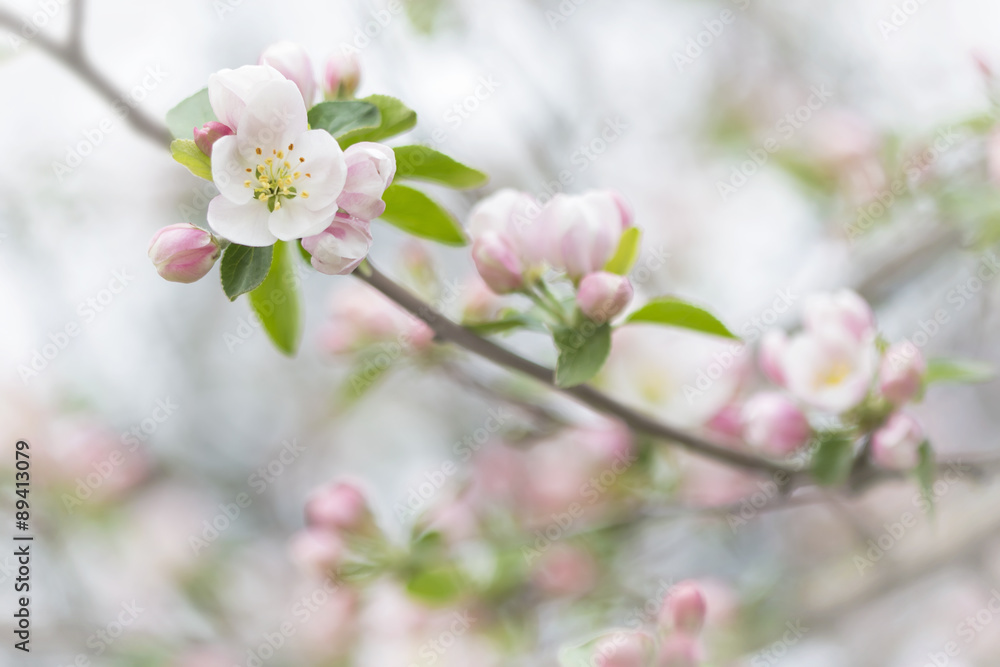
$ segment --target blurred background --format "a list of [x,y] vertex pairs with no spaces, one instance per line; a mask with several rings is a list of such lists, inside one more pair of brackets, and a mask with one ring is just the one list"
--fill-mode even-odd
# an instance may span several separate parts
[[[696,578],[709,599],[704,665],[996,666],[1000,648],[1000,494],[988,466],[962,467],[936,486],[933,518],[910,481],[802,504],[777,498],[765,481],[638,442],[583,409],[524,380],[430,342],[417,324],[355,280],[305,272],[306,336],[296,359],[279,355],[252,319],[245,299],[229,304],[213,275],[191,286],[165,283],[145,256],[149,238],[160,226],[201,222],[213,192],[121,116],[158,118],[220,69],[255,63],[262,48],[284,38],[306,46],[319,73],[329,55],[355,50],[363,71],[359,94],[390,93],[418,111],[418,126],[404,141],[424,142],[492,175],[490,186],[472,193],[434,192],[460,217],[495,188],[514,187],[538,196],[614,187],[630,201],[647,240],[633,281],[642,295],[677,294],[706,305],[751,343],[771,326],[792,327],[807,294],[849,286],[870,300],[889,339],[910,339],[927,354],[998,362],[998,284],[990,280],[1000,237],[1000,141],[994,137],[999,6],[986,0],[829,2],[634,0],[444,0],[308,2],[92,0],[85,5],[83,50],[123,98],[116,108],[31,39],[0,38],[0,193],[0,425],[3,504],[13,515],[13,442],[22,437],[33,445],[33,637],[30,657],[13,650],[5,629],[0,665],[300,666],[555,665],[560,648],[608,628],[647,622],[672,582]],[[471,587],[441,595],[392,577],[329,589],[293,562],[305,503],[313,489],[344,477],[359,483],[388,539],[404,545],[417,528],[433,526]],[[694,335],[644,332],[617,341],[602,383],[608,392],[686,428],[700,429],[746,385],[748,360]],[[372,262],[457,318],[501,308],[475,277],[468,252],[410,240],[391,227],[376,224]],[[995,450],[1000,384],[934,389],[916,410],[940,455],[984,456]],[[643,455],[535,558],[526,554],[586,482],[629,446]],[[58,1],[0,0],[0,5],[58,41],[70,27],[70,4]],[[549,365],[555,354],[544,338],[521,333],[503,342]],[[0,555],[4,626],[11,626],[13,557]],[[715,364],[725,371],[697,396],[684,392]]]

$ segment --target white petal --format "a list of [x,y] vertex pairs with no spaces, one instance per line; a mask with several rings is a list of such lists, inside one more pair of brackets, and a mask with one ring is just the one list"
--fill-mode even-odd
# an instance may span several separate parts
[[328,226],[336,210],[328,210],[312,211],[305,205],[305,201],[300,198],[282,200],[281,208],[270,213],[268,228],[272,234],[282,240],[288,241],[318,234]]
[[309,196],[305,201],[306,208],[317,211],[328,208],[336,200],[343,190],[347,177],[347,168],[344,153],[334,138],[325,130],[311,130],[303,133],[295,139],[295,149],[293,155],[293,162],[301,156],[305,161],[294,167],[303,176],[295,182],[299,192],[308,192]]
[[247,246],[262,247],[274,244],[277,239],[268,229],[268,219],[270,214],[265,203],[254,200],[244,204],[235,204],[220,194],[210,202],[207,214],[207,220],[215,232],[235,243]]
[[234,130],[238,130],[238,125],[247,100],[255,92],[258,87],[269,81],[281,80],[285,78],[274,68],[267,66],[251,66],[247,65],[234,70],[226,68],[209,77],[208,89],[210,104],[217,118]]
[[254,166],[244,160],[238,150],[238,141],[234,135],[219,138],[213,146],[212,155],[212,168],[213,180],[216,186],[225,197],[236,204],[244,204],[253,198],[253,182],[250,187],[245,187],[245,183],[251,175],[245,170]]
[[306,108],[300,92],[293,82],[283,79],[279,81],[272,81],[262,84],[247,101],[246,107],[241,115],[237,134],[240,150],[247,159],[253,159],[258,148],[262,149],[265,158],[274,150],[283,151],[305,131],[308,125]]
[[260,56],[260,63],[273,67],[287,78],[295,83],[300,90],[306,105],[310,106],[315,99],[316,83],[312,63],[307,51],[299,44],[288,41],[280,41],[266,48]]

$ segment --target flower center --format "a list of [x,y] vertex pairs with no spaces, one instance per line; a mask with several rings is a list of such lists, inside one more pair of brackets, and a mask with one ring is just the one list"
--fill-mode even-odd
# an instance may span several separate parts
[[851,373],[851,368],[849,364],[843,361],[839,361],[828,368],[819,376],[817,384],[822,387],[828,387],[837,385],[843,382]]
[[244,187],[253,189],[255,199],[266,203],[271,212],[279,210],[283,199],[292,199],[298,196],[309,198],[309,192],[305,190],[300,191],[296,184],[302,177],[311,178],[311,174],[298,171],[293,168],[293,163],[297,167],[306,160],[302,157],[293,158],[294,144],[289,144],[287,156],[284,151],[272,150],[272,155],[264,158],[262,148],[256,147],[256,154],[262,158],[254,168],[245,168],[252,177],[244,182]]

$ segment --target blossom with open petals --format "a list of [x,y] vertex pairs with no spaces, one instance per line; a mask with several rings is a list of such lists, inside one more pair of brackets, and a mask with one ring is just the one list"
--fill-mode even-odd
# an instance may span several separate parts
[[238,130],[239,121],[248,99],[256,94],[262,86],[270,82],[285,80],[284,76],[274,68],[266,65],[249,65],[234,69],[223,69],[209,77],[208,86],[208,94],[211,107],[218,120],[234,131]]
[[308,130],[306,111],[300,92],[294,83],[283,78],[263,83],[247,99],[236,124],[236,134],[218,139],[213,146],[213,179],[221,194],[210,202],[207,216],[208,222],[216,232],[236,243],[248,246],[268,246],[279,240],[292,240],[318,234],[329,226],[338,209],[337,199],[342,192],[346,181],[347,169],[343,152],[334,138],[325,130]]
[[788,344],[782,359],[783,370],[787,379],[787,389],[798,399],[816,408],[832,413],[842,413],[858,405],[867,395],[872,385],[878,361],[874,339],[856,339],[852,333],[845,329],[834,327],[822,333],[805,331],[792,338]]

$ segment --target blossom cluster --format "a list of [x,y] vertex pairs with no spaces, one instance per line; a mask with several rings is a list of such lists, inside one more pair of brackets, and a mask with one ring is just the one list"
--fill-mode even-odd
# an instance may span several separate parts
[[807,300],[804,307],[802,329],[790,336],[780,330],[771,330],[762,338],[758,361],[762,372],[777,387],[754,394],[740,407],[741,434],[749,445],[769,455],[781,457],[793,454],[807,445],[815,434],[808,414],[839,418],[842,424],[856,429],[855,435],[871,434],[870,452],[873,463],[888,469],[905,470],[915,468],[919,462],[919,451],[925,439],[923,429],[913,416],[903,410],[904,406],[921,398],[924,390],[927,365],[919,348],[907,341],[889,344],[879,335],[874,314],[868,304],[854,292],[844,290],[836,293],[815,295]]
[[498,294],[529,291],[541,285],[542,276],[550,270],[564,273],[576,287],[577,304],[587,317],[598,322],[608,321],[626,308],[633,297],[633,287],[626,277],[606,271],[605,267],[617,251],[624,231],[633,226],[633,212],[619,193],[611,191],[592,191],[579,195],[557,194],[543,207],[528,193],[505,189],[481,201],[469,215],[469,230],[474,240],[472,252],[478,272],[488,286]]
[[[251,247],[266,247],[280,241],[300,241],[317,271],[333,275],[351,273],[366,256],[372,244],[370,222],[386,210],[381,196],[393,180],[397,166],[393,150],[377,142],[360,142],[343,149],[326,129],[310,129],[307,117],[317,95],[316,78],[308,55],[300,46],[283,41],[263,51],[259,64],[223,70],[208,78],[208,99],[216,119],[193,129],[193,142],[211,163],[211,176],[220,193],[208,204],[207,221],[214,234],[189,224],[175,224],[157,233],[150,245],[149,255],[161,276],[175,282],[195,282],[211,269],[225,241]],[[328,98],[351,96],[359,79],[356,61],[333,58],[327,67],[323,85]]]

